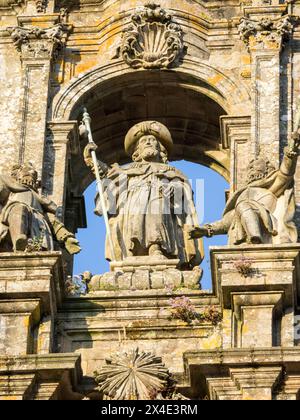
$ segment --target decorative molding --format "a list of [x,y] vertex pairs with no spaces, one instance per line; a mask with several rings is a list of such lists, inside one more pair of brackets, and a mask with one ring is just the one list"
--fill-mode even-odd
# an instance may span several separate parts
[[135,13],[131,16],[132,24],[123,34],[121,45],[118,49],[116,57],[122,56],[125,62],[130,66],[136,69],[142,68],[147,69],[165,69],[176,64],[186,49],[183,42],[183,32],[181,26],[173,21],[173,17],[168,11],[153,3],[149,3],[143,7],[137,8]]
[[17,49],[21,54],[22,59],[51,59],[56,51],[57,52],[65,44],[67,35],[68,35],[70,28],[62,23],[59,23],[49,28],[45,29],[37,27],[26,28],[19,26],[6,28],[10,34],[14,44]]
[[99,386],[98,390],[104,394],[105,399],[118,400],[174,400],[187,399],[181,395],[175,392],[176,383],[160,358],[151,353],[140,352],[138,348],[127,352],[121,352],[114,355],[106,360],[106,365],[101,368],[100,372],[95,372],[95,379]]
[[255,20],[243,17],[240,21],[238,28],[239,33],[241,38],[250,50],[253,49],[270,49],[281,50],[281,49],[291,37],[296,21],[295,17],[288,15],[286,15],[277,19],[272,19],[268,17],[263,17],[259,20]]

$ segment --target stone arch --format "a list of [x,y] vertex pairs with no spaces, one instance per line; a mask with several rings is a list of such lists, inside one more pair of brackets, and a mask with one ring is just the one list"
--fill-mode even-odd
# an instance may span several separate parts
[[[215,68],[194,58],[188,58],[179,69],[167,71],[170,72],[175,72],[180,75],[187,75],[191,76],[196,80],[206,83],[206,94],[210,96],[224,108],[228,114],[238,114],[243,115],[250,100],[250,93],[246,87],[235,82],[222,72]],[[121,61],[117,61],[113,64],[103,65],[93,68],[73,79],[69,82],[53,101],[52,116],[52,120],[69,120],[74,109],[79,100],[89,91],[98,86],[105,81],[114,79],[127,74],[144,72],[144,70],[133,70]]]
[[[220,124],[220,117],[224,115],[244,115],[249,105],[250,95],[244,85],[240,86],[219,70],[198,60],[188,58],[178,69],[158,71],[133,70],[119,60],[112,64],[96,67],[72,80],[54,99],[52,109],[52,122],[65,124],[69,121],[80,121],[83,105],[87,105],[93,121],[94,138],[105,161],[110,164],[115,162],[124,163],[130,161],[124,151],[123,142],[127,130],[137,122],[147,119],[155,119],[164,123],[170,128],[175,142],[174,153],[170,160],[179,160],[184,159],[210,167],[221,175],[228,181],[230,180],[230,149],[221,141]],[[80,197],[94,178],[83,162],[82,153],[71,154],[69,177],[65,184],[67,190],[64,201],[68,207],[69,197]],[[154,97],[155,101],[148,99]]]

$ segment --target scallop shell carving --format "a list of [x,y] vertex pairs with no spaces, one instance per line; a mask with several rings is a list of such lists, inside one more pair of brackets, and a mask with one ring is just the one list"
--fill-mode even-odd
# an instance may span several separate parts
[[154,4],[149,4],[144,7],[137,9],[135,14],[132,17],[132,24],[128,30],[123,34],[122,44],[118,52],[118,56],[121,55],[128,65],[136,69],[140,68],[149,69],[155,69],[168,68],[172,65],[174,65],[184,51],[183,34],[181,27],[177,24],[173,22],[172,16],[158,5]]

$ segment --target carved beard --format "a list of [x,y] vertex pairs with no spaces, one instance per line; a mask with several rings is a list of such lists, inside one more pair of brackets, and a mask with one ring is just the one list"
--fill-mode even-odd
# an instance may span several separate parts
[[159,152],[157,149],[150,146],[148,146],[143,149],[140,154],[141,158],[147,161],[150,161],[159,156]]

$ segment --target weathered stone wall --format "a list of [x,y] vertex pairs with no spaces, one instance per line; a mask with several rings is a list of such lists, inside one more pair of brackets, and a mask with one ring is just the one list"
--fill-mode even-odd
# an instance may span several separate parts
[[[294,128],[297,98],[300,94],[299,22],[300,2],[231,1],[161,0],[159,6],[170,11],[173,19],[183,32],[183,47],[171,66],[151,68],[149,61],[135,69],[122,54],[123,31],[130,32],[131,18],[137,7],[148,3],[138,0],[24,1],[0,0],[0,168],[4,173],[15,163],[30,160],[35,164],[42,180],[42,192],[55,200],[61,208],[61,215],[74,230],[84,222],[81,197],[92,178],[84,164],[82,156],[83,142],[79,137],[78,128],[84,104],[92,115],[95,140],[108,163],[126,162],[123,146],[124,134],[135,122],[154,117],[169,126],[175,141],[173,159],[186,159],[210,166],[230,181],[230,193],[234,192],[245,183],[247,163],[261,152],[278,166],[289,136]],[[103,364],[106,356],[119,350],[140,346],[145,351],[156,351],[175,375],[188,396],[196,398],[227,399],[299,399],[299,356],[294,335],[294,319],[299,306],[299,246],[260,246],[212,249],[212,272],[214,287],[213,292],[185,291],[200,312],[213,306],[222,313],[222,322],[205,321],[192,325],[168,318],[169,296],[165,290],[124,292],[98,290],[84,297],[69,298],[64,292],[66,258],[57,254],[5,256],[0,258],[0,399],[81,399],[86,396],[98,399],[102,397],[95,389],[93,371]],[[252,264],[248,273],[241,272],[241,255],[246,256]],[[298,168],[296,178],[296,201],[300,204],[300,172]],[[49,388],[49,377],[55,378]]]

